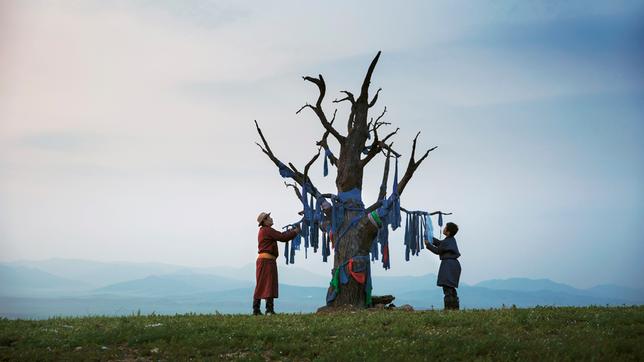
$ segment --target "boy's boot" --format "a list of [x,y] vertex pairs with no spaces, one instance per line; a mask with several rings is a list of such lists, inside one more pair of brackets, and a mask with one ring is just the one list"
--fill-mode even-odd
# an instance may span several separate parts
[[451,296],[449,295],[445,295],[444,298],[444,310],[448,310],[451,309]]
[[262,315],[260,308],[261,299],[254,299],[253,302],[253,315]]
[[274,307],[274,299],[272,298],[267,298],[266,301],[266,315],[270,315],[275,314]]

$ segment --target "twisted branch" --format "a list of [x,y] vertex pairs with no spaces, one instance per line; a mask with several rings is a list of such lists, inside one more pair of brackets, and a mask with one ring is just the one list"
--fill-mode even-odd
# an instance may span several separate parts
[[340,134],[331,124],[327,119],[326,115],[322,109],[322,101],[325,95],[326,90],[326,86],[323,78],[320,73],[319,78],[315,78],[308,76],[303,77],[304,80],[311,82],[317,85],[319,91],[319,95],[315,106],[311,105],[307,103],[296,112],[296,114],[301,113],[299,112],[305,108],[311,108],[318,117],[324,128],[337,139],[340,144],[343,144],[345,137]]

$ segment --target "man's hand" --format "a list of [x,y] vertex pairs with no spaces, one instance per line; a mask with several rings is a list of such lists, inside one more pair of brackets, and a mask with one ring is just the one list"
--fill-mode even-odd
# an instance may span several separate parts
[[426,246],[429,250],[430,245],[428,240],[424,240],[425,247]]
[[301,230],[301,227],[300,226],[296,226],[294,229],[296,232],[296,234],[300,234]]

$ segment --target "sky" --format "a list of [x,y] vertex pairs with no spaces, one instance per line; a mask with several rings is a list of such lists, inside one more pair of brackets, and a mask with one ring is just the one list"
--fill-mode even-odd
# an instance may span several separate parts
[[[256,215],[270,210],[278,226],[297,221],[298,202],[255,142],[259,141],[252,121],[257,119],[277,157],[302,167],[314,153],[323,128],[312,112],[295,113],[303,104],[317,100],[317,90],[301,76],[323,74],[328,88],[324,108],[330,115],[337,106],[339,124],[349,115],[347,105],[330,103],[344,90],[358,91],[367,66],[378,51],[383,51],[372,80],[371,92],[383,88],[373,114],[387,107],[386,120],[401,129],[394,140],[405,168],[414,135],[420,130],[419,149],[439,146],[421,166],[402,196],[403,208],[451,211],[460,228],[458,239],[465,283],[512,277],[548,278],[583,288],[608,283],[644,288],[644,222],[644,15],[642,1],[406,1],[305,2],[297,1],[51,1],[0,1],[0,261],[72,258],[105,261],[159,262],[192,266],[241,266],[253,262],[256,254]],[[391,234],[391,270],[373,264],[374,275],[418,275],[438,272],[439,259],[427,252],[405,263],[401,230]],[[378,158],[366,171],[362,197],[368,205],[377,195],[384,160]],[[333,265],[322,263],[320,255],[299,254],[295,266],[326,275]],[[311,168],[315,184],[333,194],[335,171],[324,179],[320,160]],[[280,259],[281,274],[290,272]]]

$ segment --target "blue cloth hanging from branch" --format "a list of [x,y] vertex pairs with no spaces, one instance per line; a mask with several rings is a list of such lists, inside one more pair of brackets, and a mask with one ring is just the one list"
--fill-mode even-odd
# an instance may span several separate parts
[[427,240],[432,243],[434,235],[432,222],[431,217],[431,215],[427,215],[426,218],[425,238],[425,240]]
[[[302,241],[301,233],[298,233],[295,237],[291,242],[286,242],[284,246],[284,252],[285,260],[286,264],[294,264],[295,260],[295,251],[300,250],[301,246],[301,239]],[[287,225],[282,229],[291,230],[301,223],[301,220],[300,222]]]
[[410,220],[410,216],[408,213],[406,216],[405,230],[404,235],[405,255],[405,260],[409,262],[410,256],[410,242],[411,234],[409,226]]
[[323,175],[325,178],[328,174],[328,166],[329,158],[333,155],[329,149],[327,148],[325,148],[324,160],[323,167]]
[[295,249],[294,245],[291,245],[289,259],[290,264],[294,264],[295,253],[296,247]]
[[294,178],[295,175],[293,171],[285,165],[283,163],[279,162],[278,166],[280,175],[284,178]]
[[[378,246],[379,242],[378,235],[376,235],[376,237],[372,242],[371,249],[370,247],[371,260],[374,261],[379,259],[379,253]],[[382,228],[377,232],[379,233]]]
[[[294,239],[292,240],[292,244],[291,248],[294,250],[300,250],[301,244],[301,235],[298,233]],[[292,261],[291,263],[293,263]]]
[[289,263],[289,258],[290,254],[289,253],[289,242],[285,242],[284,245],[284,251],[285,261],[288,266]]
[[392,208],[390,218],[390,222],[393,230],[397,230],[396,229],[401,226],[401,219],[400,200],[398,192],[398,159],[396,156],[394,177],[391,196],[390,196],[392,204]]
[[322,242],[322,252],[323,262],[327,262],[328,257],[330,254],[329,235],[328,233],[323,233]]
[[405,260],[409,261],[410,256],[418,256],[423,248],[424,250],[424,240],[430,240],[428,235],[433,235],[433,230],[429,213],[424,211],[405,211],[406,215],[404,243],[405,247]]

